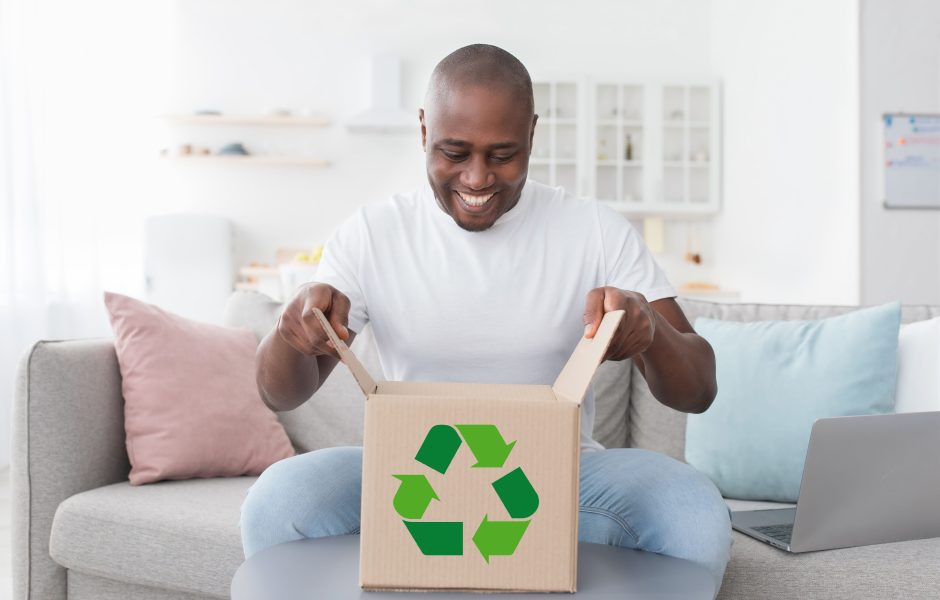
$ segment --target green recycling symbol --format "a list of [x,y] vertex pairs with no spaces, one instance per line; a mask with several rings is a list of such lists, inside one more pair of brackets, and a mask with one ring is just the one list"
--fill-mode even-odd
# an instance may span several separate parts
[[[492,486],[512,520],[490,520],[486,514],[473,535],[472,540],[487,563],[492,555],[512,556],[539,505],[538,495],[521,468],[517,467],[492,482]],[[432,500],[440,500],[424,474],[397,474],[392,476],[401,481],[393,500],[393,505],[421,552],[426,555],[463,555],[463,521],[420,521]],[[476,460],[472,468],[502,468],[516,442],[506,443],[496,426],[491,424],[459,424],[454,426],[439,424],[431,427],[415,457],[418,462],[444,475],[464,440]]]

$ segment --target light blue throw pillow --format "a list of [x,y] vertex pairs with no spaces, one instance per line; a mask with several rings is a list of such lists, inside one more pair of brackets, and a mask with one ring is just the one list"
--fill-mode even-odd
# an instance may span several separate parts
[[710,477],[726,498],[796,502],[812,425],[818,418],[893,412],[897,370],[897,353],[901,303],[895,302],[816,321],[735,322],[698,318],[694,329],[711,344],[716,354],[718,395],[706,413],[688,415],[686,438],[686,462]]

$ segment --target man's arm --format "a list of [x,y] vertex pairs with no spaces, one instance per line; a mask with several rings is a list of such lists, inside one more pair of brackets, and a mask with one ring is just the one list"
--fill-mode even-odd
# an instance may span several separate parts
[[703,413],[712,403],[717,393],[714,352],[706,340],[696,334],[677,303],[671,298],[648,302],[642,294],[610,287],[593,289],[588,295],[584,318],[586,337],[593,337],[604,313],[622,308],[625,313],[604,360],[621,360],[632,358],[645,378],[654,396],[663,404],[681,412]]
[[[259,392],[263,401],[270,409],[278,412],[293,410],[309,399],[319,388],[338,363],[338,359],[329,355],[309,356],[297,351],[284,341],[275,328],[260,343],[256,356],[256,378]],[[356,334],[350,330],[348,342],[351,344]]]
[[277,325],[261,342],[256,353],[256,380],[259,393],[263,402],[274,411],[288,411],[300,406],[316,392],[339,361],[339,356],[316,317],[314,308],[322,311],[339,337],[347,344],[351,344],[356,334],[347,328],[350,302],[346,296],[330,285],[313,283],[301,287],[279,316]]
[[717,394],[714,353],[709,343],[695,332],[673,297],[650,302],[656,322],[654,338],[647,350],[632,357],[635,363],[645,378],[654,396],[665,405],[682,412],[701,413],[708,409]]

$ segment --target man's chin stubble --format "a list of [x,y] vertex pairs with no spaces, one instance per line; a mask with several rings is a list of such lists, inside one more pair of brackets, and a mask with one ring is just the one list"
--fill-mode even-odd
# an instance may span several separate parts
[[474,226],[465,224],[455,219],[455,221],[460,228],[466,231],[471,232],[479,232],[484,231],[490,228],[493,224],[486,224],[478,226]]
[[[454,220],[455,223],[462,229],[469,232],[478,232],[488,230],[494,223],[488,223],[477,225],[463,223],[446,209],[438,196],[436,191],[434,195],[439,208]],[[456,208],[453,210],[460,210]]]

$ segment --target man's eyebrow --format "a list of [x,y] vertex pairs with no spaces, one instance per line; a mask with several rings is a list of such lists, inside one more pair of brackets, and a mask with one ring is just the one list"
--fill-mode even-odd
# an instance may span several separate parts
[[[463,147],[468,147],[472,145],[469,142],[462,140],[450,138],[446,138],[439,141],[439,145],[447,145]],[[520,145],[515,142],[506,141],[489,145],[487,148],[492,150],[495,149],[516,148]]]

